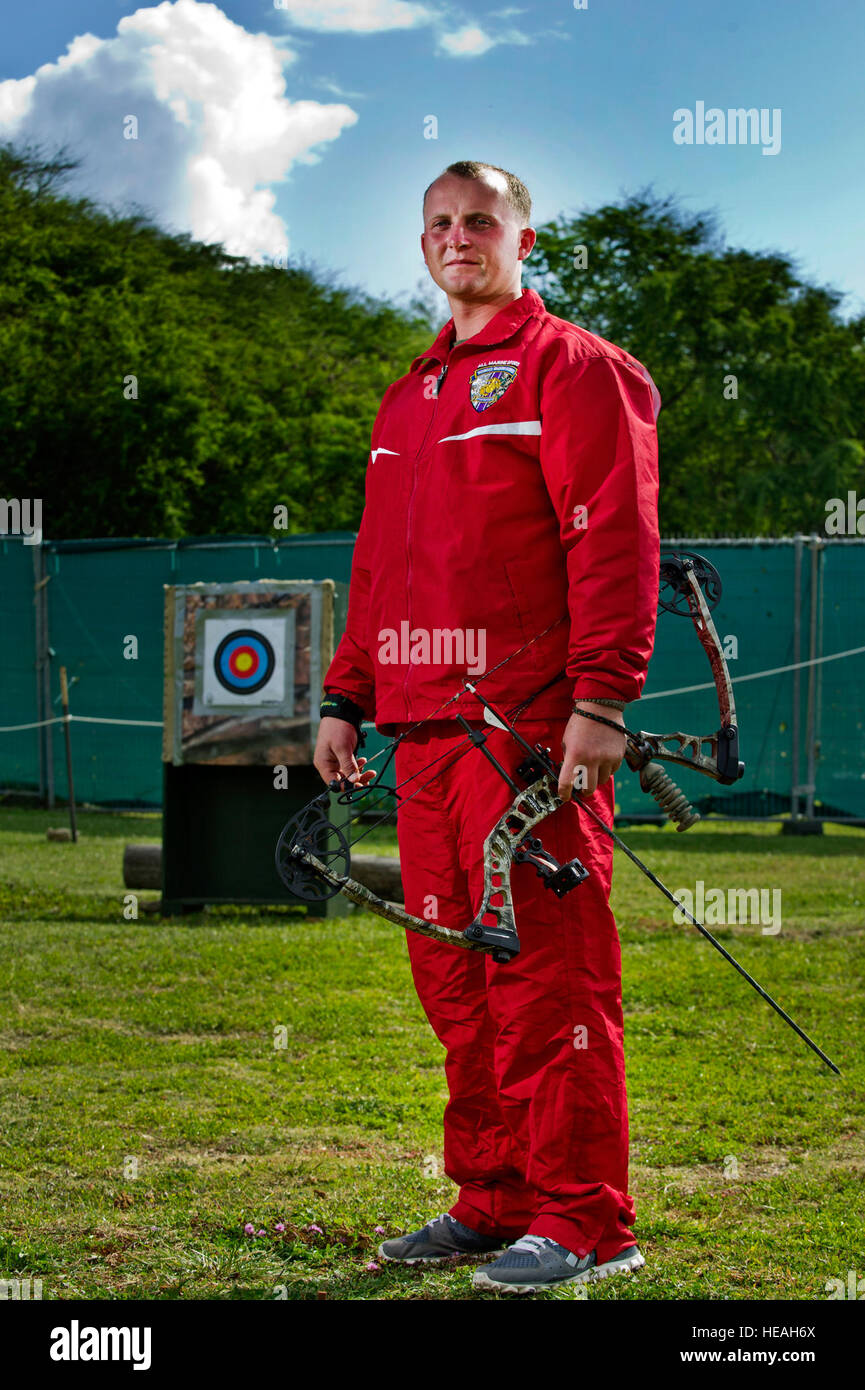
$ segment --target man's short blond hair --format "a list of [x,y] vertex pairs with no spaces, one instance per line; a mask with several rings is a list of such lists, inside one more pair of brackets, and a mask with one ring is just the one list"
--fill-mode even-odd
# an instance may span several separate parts
[[423,207],[430,189],[437,179],[449,174],[466,179],[482,179],[486,173],[491,172],[502,175],[506,182],[506,199],[517,213],[521,221],[521,229],[530,225],[532,204],[529,192],[525,185],[516,175],[502,168],[483,162],[463,160],[451,164],[424,190]]

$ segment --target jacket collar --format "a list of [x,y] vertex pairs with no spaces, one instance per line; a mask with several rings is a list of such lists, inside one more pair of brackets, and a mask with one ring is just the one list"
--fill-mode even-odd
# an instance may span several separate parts
[[[496,345],[507,341],[531,316],[545,313],[545,306],[539,294],[526,286],[518,298],[502,308],[487,324],[472,337],[459,345],[480,347]],[[453,316],[443,327],[427,352],[414,360],[410,370],[416,370],[422,362],[432,358],[445,362],[450,352],[450,341],[455,329]]]

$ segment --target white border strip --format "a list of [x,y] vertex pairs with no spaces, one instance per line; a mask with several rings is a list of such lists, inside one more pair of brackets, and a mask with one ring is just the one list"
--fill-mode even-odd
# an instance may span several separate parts
[[477,427],[463,434],[444,437],[438,443],[464,440],[478,436],[499,435],[506,435],[541,436],[541,421],[536,419],[531,421],[507,422],[482,426]]

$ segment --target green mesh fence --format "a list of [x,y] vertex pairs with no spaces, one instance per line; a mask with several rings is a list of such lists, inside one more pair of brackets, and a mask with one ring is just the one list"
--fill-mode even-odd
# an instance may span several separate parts
[[[865,541],[823,541],[815,577],[806,539],[797,598],[795,548],[791,542],[680,540],[674,545],[699,550],[721,570],[725,592],[713,617],[729,650],[746,776],[730,789],[685,770],[678,780],[699,810],[739,815],[776,814],[789,811],[792,787],[809,785],[809,747],[814,747],[813,792],[815,814],[841,818],[865,817],[863,750],[865,639],[861,617],[865,595]],[[72,722],[73,764],[77,799],[95,804],[157,806],[161,803],[162,634],[163,584],[276,578],[349,581],[354,533],[293,537],[274,545],[260,539],[229,537],[182,541],[45,542],[41,556],[49,660],[51,715],[59,715],[59,667],[67,667],[74,716],[129,721],[117,724]],[[710,670],[689,618],[660,614],[655,652],[643,699],[627,711],[628,725],[655,731],[714,732],[719,720]],[[34,547],[0,538],[0,624],[5,664],[0,685],[0,727],[38,721],[36,621]],[[40,731],[0,732],[0,788],[38,792],[46,786],[46,768],[40,768]],[[655,813],[655,806],[640,791],[636,777],[623,769],[617,779],[617,806],[626,819]],[[55,794],[62,800],[67,793],[61,725],[51,727]],[[802,669],[798,677],[798,724],[795,716],[797,673],[780,669],[794,664],[796,611],[801,629],[799,660],[852,653]],[[124,660],[124,638],[138,637],[138,660]],[[374,734],[368,752],[384,743]]]
[[[34,619],[34,554],[38,558],[38,547],[29,546],[16,539],[5,539],[0,542],[0,639],[5,656],[0,684],[0,726],[17,725],[38,719],[36,699],[36,631]],[[39,789],[38,729],[20,732],[0,733],[0,787]]]
[[[355,533],[309,537],[295,537],[276,546],[230,538],[177,542],[49,542],[43,546],[51,662],[51,700],[59,695],[59,668],[65,665],[71,685],[70,706],[74,716],[162,724],[164,585],[205,581],[349,578]],[[159,806],[162,793],[161,728],[130,724],[90,724],[72,723],[73,764],[76,798],[96,804]],[[0,680],[0,726],[37,720],[35,661],[32,548],[8,539],[3,544],[2,620],[4,639],[14,652],[13,680]],[[39,731],[0,735],[0,787],[39,790]],[[51,729],[56,794],[63,799],[67,794],[62,725]],[[131,634],[138,637],[138,660],[124,659],[124,639]]]

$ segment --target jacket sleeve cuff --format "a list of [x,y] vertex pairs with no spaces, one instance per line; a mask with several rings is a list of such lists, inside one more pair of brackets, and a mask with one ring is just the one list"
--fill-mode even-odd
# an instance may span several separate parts
[[626,693],[620,689],[616,689],[609,686],[600,686],[597,680],[588,678],[574,682],[572,700],[604,703],[613,702],[620,704],[623,708],[639,698],[639,691]]
[[574,704],[583,703],[591,703],[598,704],[606,708],[611,708],[622,712],[627,708],[628,702],[624,700],[604,697],[592,696],[586,696],[585,695],[575,697]]

